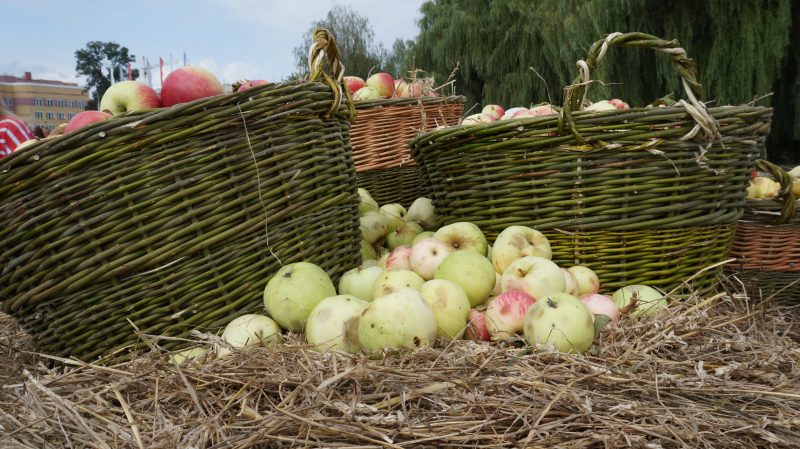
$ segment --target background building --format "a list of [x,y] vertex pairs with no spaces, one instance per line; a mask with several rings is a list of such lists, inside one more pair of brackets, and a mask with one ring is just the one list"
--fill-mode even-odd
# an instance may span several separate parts
[[84,110],[89,99],[89,94],[85,88],[76,84],[49,80],[33,79],[31,72],[26,72],[22,78],[6,75],[0,75],[0,101],[4,101],[8,108],[29,124],[32,130],[35,126],[40,126],[49,132],[62,123],[66,122],[78,113]]

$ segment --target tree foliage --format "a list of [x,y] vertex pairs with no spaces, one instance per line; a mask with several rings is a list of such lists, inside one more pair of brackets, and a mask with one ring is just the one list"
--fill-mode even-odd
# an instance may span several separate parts
[[[92,92],[92,98],[87,105],[87,110],[96,110],[100,100],[107,89],[111,86],[112,82],[108,72],[109,68],[113,71],[115,80],[119,81],[119,73],[124,79],[128,79],[128,64],[136,61],[135,55],[129,54],[129,49],[114,42],[91,41],[86,44],[86,48],[75,51],[76,65],[76,70],[79,75],[87,76],[87,86]],[[139,75],[138,69],[132,69],[132,79],[138,79]]]
[[308,75],[308,50],[311,45],[312,32],[318,28],[327,28],[335,37],[341,60],[344,64],[346,74],[366,78],[369,74],[384,71],[390,73],[396,77],[406,69],[406,63],[409,59],[409,49],[413,45],[413,41],[396,40],[391,50],[387,50],[380,42],[376,42],[373,29],[367,18],[359,14],[348,6],[334,5],[324,19],[313,22],[308,31],[304,34],[302,44],[293,50],[295,56],[296,72],[291,78],[299,78]]
[[[800,159],[800,152],[788,150],[800,142],[800,77],[800,17],[800,3],[789,0],[704,0],[695,2],[672,0],[588,0],[574,1],[552,0],[431,0],[421,5],[420,36],[413,46],[416,65],[429,71],[438,78],[445,77],[458,64],[456,86],[468,99],[468,105],[492,103],[519,106],[549,101],[560,105],[563,90],[579,73],[574,63],[586,55],[591,44],[611,32],[639,31],[678,41],[697,62],[699,80],[705,88],[704,101],[714,100],[718,104],[742,104],[775,91],[774,96],[760,102],[776,109],[769,146],[770,157],[779,160]],[[651,51],[613,48],[592,78],[603,82],[593,84],[589,92],[590,99],[620,97],[635,105],[644,105],[669,93],[679,99],[683,94],[669,58]]]

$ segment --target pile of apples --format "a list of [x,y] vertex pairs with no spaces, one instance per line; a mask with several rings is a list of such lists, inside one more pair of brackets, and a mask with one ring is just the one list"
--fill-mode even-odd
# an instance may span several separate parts
[[[549,104],[545,103],[530,108],[522,107],[514,107],[507,110],[500,105],[492,104],[487,105],[478,113],[467,116],[462,120],[462,125],[475,125],[489,123],[501,120],[507,120],[524,118],[545,116],[558,114],[558,110]],[[593,103],[582,110],[586,111],[597,112],[612,110],[629,109],[629,105],[625,102],[619,99],[612,99],[610,100],[604,100]]]
[[352,95],[355,101],[396,98],[436,97],[439,95],[431,89],[431,80],[420,80],[416,79],[409,82],[402,79],[394,79],[390,74],[383,72],[372,74],[365,80],[356,76],[346,76],[342,79]]
[[[762,176],[755,171],[747,189],[747,199],[774,199],[778,197],[781,187],[779,183],[768,177]],[[796,198],[800,200],[800,166],[796,166],[787,173],[793,178],[792,190]]]
[[[336,287],[325,271],[310,262],[300,262],[284,266],[268,281],[263,296],[266,314],[243,315],[230,322],[221,336],[230,346],[239,347],[255,344],[276,344],[283,341],[283,331],[303,333],[308,344],[317,351],[372,352],[388,348],[409,349],[433,344],[437,340],[466,339],[497,342],[525,342],[531,345],[548,345],[559,351],[581,353],[590,348],[599,330],[608,323],[617,323],[623,315],[649,315],[665,309],[668,304],[663,294],[654,288],[642,285],[626,286],[610,296],[599,294],[600,282],[596,274],[585,266],[560,267],[551,260],[552,253],[549,241],[541,232],[525,226],[508,226],[491,245],[477,225],[467,222],[458,222],[439,227],[432,200],[420,197],[407,209],[399,204],[378,205],[365,189],[358,189],[361,200],[359,204],[362,264],[346,272]],[[180,359],[201,354],[203,349],[179,354]],[[230,350],[218,346],[216,356],[225,356]]]
[[[141,111],[171,106],[213,96],[225,94],[223,86],[213,73],[203,68],[195,66],[185,66],[172,71],[164,80],[160,94],[146,84],[136,81],[123,81],[111,85],[102,96],[98,111],[84,111],[78,114],[69,121],[64,130],[65,134],[85,127],[93,123],[104,121],[114,116],[130,111]],[[255,86],[268,83],[266,80],[241,80],[237,92],[243,91]]]

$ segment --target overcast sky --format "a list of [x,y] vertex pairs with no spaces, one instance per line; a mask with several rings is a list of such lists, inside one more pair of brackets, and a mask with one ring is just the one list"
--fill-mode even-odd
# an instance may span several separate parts
[[[301,43],[312,22],[324,18],[331,6],[338,4],[349,5],[368,18],[377,39],[389,49],[396,38],[412,39],[419,33],[416,23],[423,0],[160,0],[101,1],[73,0],[69,2],[50,0],[0,0],[0,18],[3,24],[3,43],[0,52],[0,73],[22,76],[25,71],[33,72],[33,77],[83,83],[75,72],[74,52],[93,40],[116,42],[128,48],[139,60],[144,56],[157,66],[159,57],[164,58],[167,72],[171,54],[176,68],[181,64],[184,50],[190,64],[200,65],[212,70],[222,81],[228,83],[243,78],[279,81],[294,71],[293,48]],[[158,84],[158,71],[152,80]]]

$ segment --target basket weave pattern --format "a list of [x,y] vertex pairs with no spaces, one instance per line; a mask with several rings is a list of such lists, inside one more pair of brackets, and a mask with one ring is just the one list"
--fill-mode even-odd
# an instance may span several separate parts
[[357,182],[360,187],[366,188],[379,205],[398,203],[408,208],[414,200],[420,197],[428,197],[430,193],[427,178],[423,174],[420,167],[403,167],[399,168],[379,169],[364,171],[356,174]]
[[410,157],[409,141],[421,133],[435,129],[439,126],[452,126],[459,123],[464,109],[464,97],[457,96],[429,97],[364,101],[356,103],[357,116],[350,132],[354,164],[358,173],[370,170],[379,169],[407,167],[415,166],[416,162]]
[[[696,274],[698,266],[709,260],[722,260],[728,251],[734,231],[734,225],[720,225],[689,228],[663,229],[644,231],[593,231],[576,233],[552,231],[544,232],[551,244],[553,261],[560,266],[582,265],[591,267],[601,280],[602,292],[611,293],[625,285],[645,284],[666,289],[672,288]],[[715,282],[717,273],[710,270],[692,279],[692,287],[698,289],[709,287]],[[659,276],[652,276],[655,271]]]
[[190,328],[215,329],[245,311],[263,310],[262,291],[269,277],[283,264],[304,259],[319,264],[335,278],[359,262],[359,239],[355,177],[348,139],[348,117],[343,113],[325,118],[338,99],[329,86],[318,82],[261,85],[242,93],[226,95],[141,114],[129,114],[56,139],[41,142],[3,160],[0,190],[5,201],[0,207],[0,261],[3,267],[0,283],[3,310],[12,312],[35,336],[40,348],[52,354],[91,358],[122,347],[141,345],[128,320],[145,334],[183,337]]

